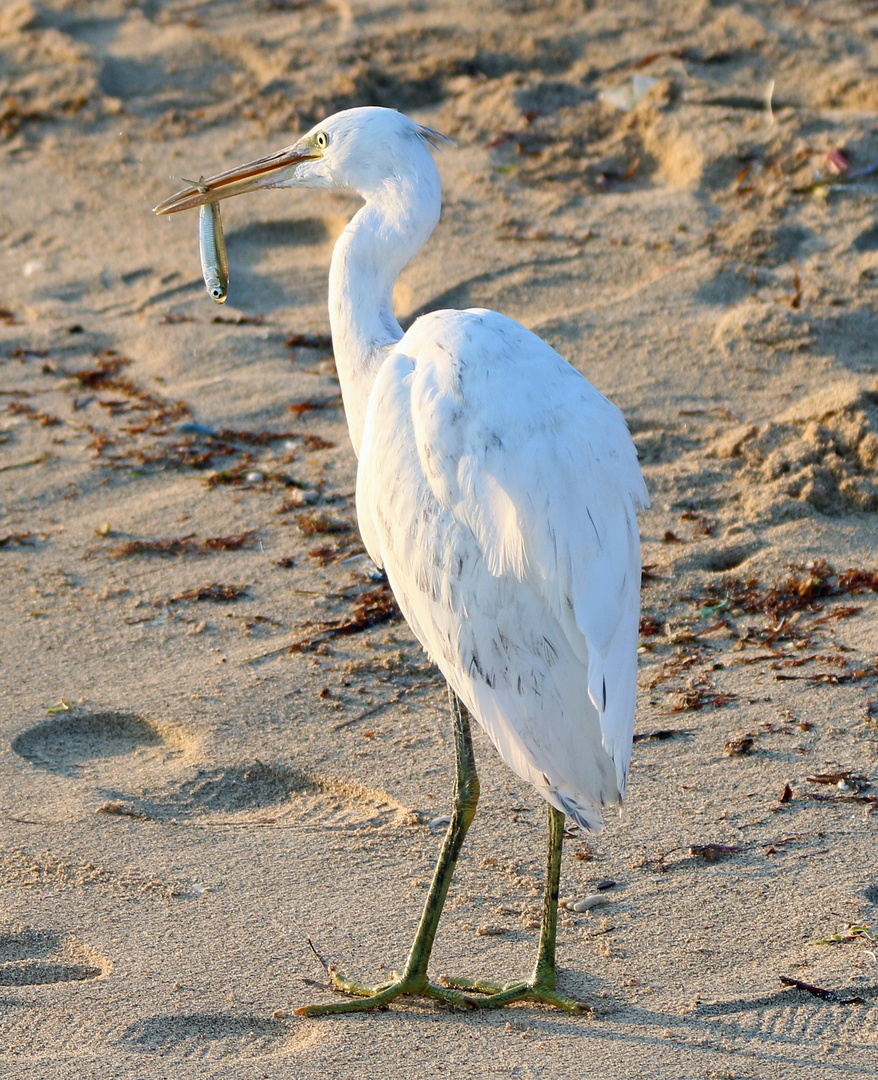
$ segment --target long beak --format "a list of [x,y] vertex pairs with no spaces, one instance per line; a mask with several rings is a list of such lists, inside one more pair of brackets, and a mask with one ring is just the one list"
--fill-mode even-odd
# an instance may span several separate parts
[[153,209],[157,215],[166,215],[212,203],[246,192],[278,185],[292,176],[298,163],[316,158],[320,155],[292,146],[251,162],[190,185],[164,201]]

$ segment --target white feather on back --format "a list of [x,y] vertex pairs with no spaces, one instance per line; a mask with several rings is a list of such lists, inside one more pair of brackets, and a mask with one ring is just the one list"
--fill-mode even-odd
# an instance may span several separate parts
[[600,827],[600,806],[618,802],[624,794],[630,756],[636,686],[636,647],[639,613],[640,559],[636,511],[649,503],[632,444],[621,413],[543,341],[513,321],[490,311],[436,312],[417,321],[380,368],[370,397],[358,471],[357,506],[362,537],[373,559],[385,567],[398,600],[415,633],[510,766],[555,805],[589,829]]

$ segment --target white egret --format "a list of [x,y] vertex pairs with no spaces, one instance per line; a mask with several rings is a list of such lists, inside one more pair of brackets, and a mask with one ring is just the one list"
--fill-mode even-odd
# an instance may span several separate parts
[[[449,684],[457,757],[453,813],[423,914],[404,972],[376,986],[350,982],[332,969],[333,984],[352,999],[298,1010],[309,1015],[381,1007],[402,994],[417,994],[464,1006],[494,1007],[529,998],[579,1013],[582,1004],[555,991],[555,945],[561,848],[565,813],[586,831],[601,829],[601,808],[622,803],[633,741],[641,553],[635,513],[649,502],[626,424],[619,410],[545,342],[509,318],[489,310],[439,311],[420,317],[404,334],[392,311],[392,289],[400,271],[422,247],[440,217],[440,179],[430,150],[448,140],[391,109],[359,108],[334,114],[285,150],[191,185],[155,208],[165,215],[261,188],[301,186],[351,190],[365,201],[335,244],[329,276],[329,311],[335,357],[352,444],[359,459],[356,493],[359,528],[370,557],[385,570],[403,615]],[[427,979],[428,962],[443,903],[479,795],[467,713],[481,723],[507,764],[549,803],[549,844],[542,925],[536,965],[530,978],[498,983],[442,977],[438,984]]]

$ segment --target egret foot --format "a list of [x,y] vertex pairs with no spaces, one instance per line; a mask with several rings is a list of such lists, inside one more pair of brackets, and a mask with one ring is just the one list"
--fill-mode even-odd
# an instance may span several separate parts
[[306,1005],[296,1010],[297,1014],[308,1016],[353,1012],[385,1007],[401,995],[419,996],[441,1001],[452,1007],[470,1009],[479,1007],[481,999],[468,996],[455,989],[430,982],[427,977],[428,964],[441,913],[464,838],[475,813],[479,792],[479,787],[472,747],[468,717],[464,705],[449,687],[456,752],[457,770],[452,814],[415,938],[402,976],[394,973],[391,980],[375,985],[364,984],[347,980],[317,955],[331,979],[334,988],[358,999],[321,1005]]
[[485,996],[473,1000],[478,1008],[499,1008],[518,1001],[534,1001],[555,1007],[575,1015],[580,1015],[591,1011],[591,1007],[585,1003],[556,992],[548,983],[535,980],[512,982],[504,984],[480,980],[472,980],[461,978],[452,978],[444,975],[439,977],[442,985],[456,991],[468,990]]
[[420,980],[395,975],[392,980],[374,985],[359,983],[347,979],[330,967],[329,972],[334,988],[341,992],[352,996],[353,1000],[316,1005],[306,1005],[295,1010],[297,1015],[312,1016],[353,1012],[384,1008],[395,999],[404,995],[417,996],[441,1001],[454,1008],[467,1009],[479,1008],[483,1000],[467,996],[454,988],[435,984],[424,979]]

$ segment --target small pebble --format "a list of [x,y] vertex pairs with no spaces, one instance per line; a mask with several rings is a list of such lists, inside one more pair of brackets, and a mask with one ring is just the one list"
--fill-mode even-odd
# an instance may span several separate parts
[[304,490],[297,488],[290,488],[286,494],[285,503],[285,507],[291,508],[297,506],[301,506],[313,504],[317,502],[319,498],[318,492],[313,490]]
[[584,912],[601,905],[606,904],[611,902],[611,898],[603,893],[597,893],[568,903],[568,910],[578,913]]

